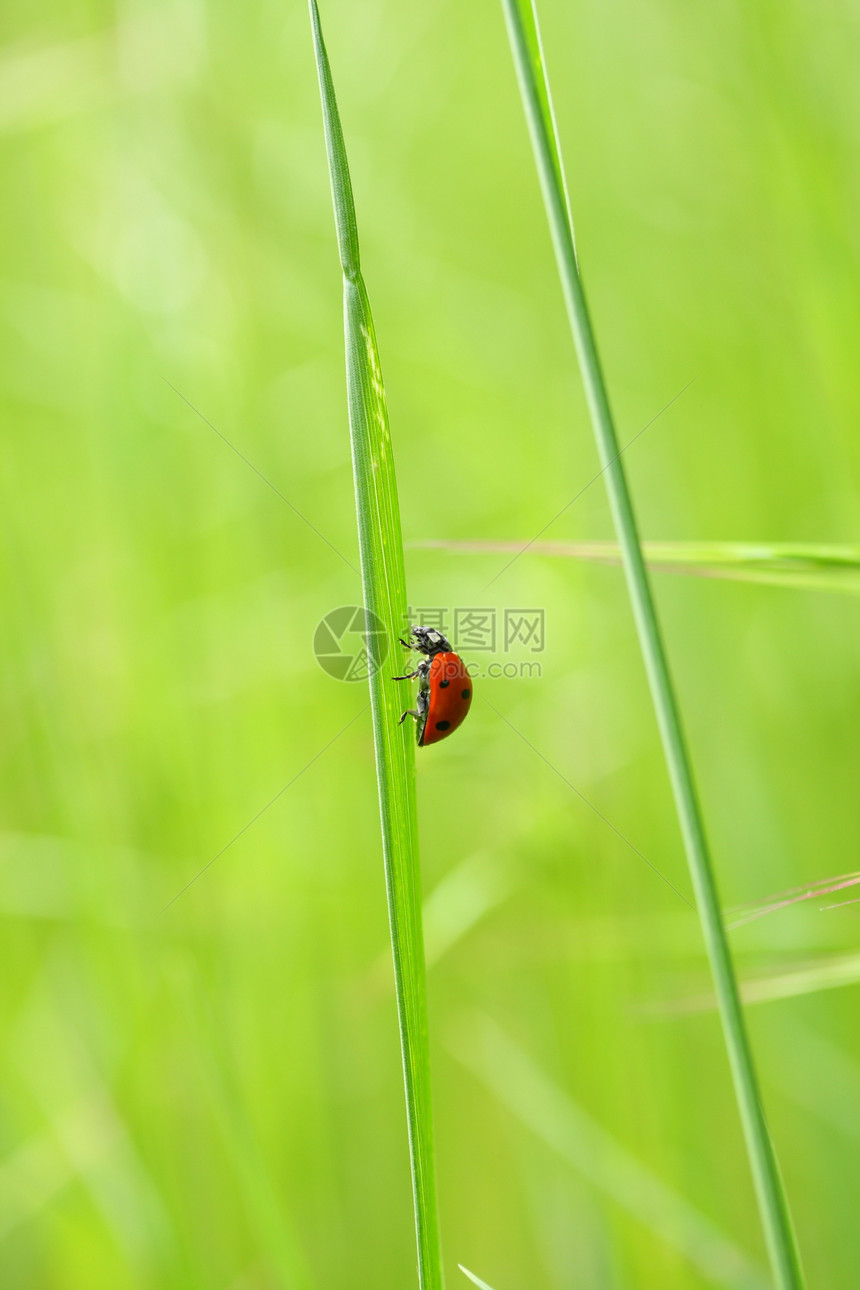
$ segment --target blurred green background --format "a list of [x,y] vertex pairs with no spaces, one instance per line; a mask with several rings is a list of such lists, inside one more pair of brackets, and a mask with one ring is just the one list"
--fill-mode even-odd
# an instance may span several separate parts
[[[322,614],[359,596],[358,577],[206,424],[196,409],[354,565],[357,553],[344,393],[340,288],[307,12],[303,2],[228,7],[199,0],[38,7],[12,0],[2,16],[2,667],[0,1262],[3,1290],[414,1286],[414,1240],[369,717],[364,686],[334,682],[314,661],[311,638]],[[487,590],[507,557],[408,549],[413,605],[545,609],[542,676],[481,681],[470,719],[453,740],[418,755],[442,1227],[450,1285],[462,1261],[499,1289],[767,1285],[761,1237],[717,1019],[706,1003],[708,976],[695,915],[631,847],[689,896],[684,860],[621,572],[526,554]],[[584,270],[623,442],[694,381],[626,455],[644,536],[657,539],[858,542],[858,16],[851,4],[543,3],[541,8]],[[598,471],[498,5],[326,2],[322,11],[353,171],[363,252],[388,389],[405,539],[531,539]],[[727,906],[858,867],[858,603],[853,597],[661,575],[656,585]],[[858,1284],[860,1038],[855,987],[799,993],[748,1011],[764,1092],[811,1285],[845,1290]],[[859,905],[826,912],[813,900],[732,934],[742,977],[768,977],[856,953]],[[612,536],[600,480],[545,535],[556,540]]]

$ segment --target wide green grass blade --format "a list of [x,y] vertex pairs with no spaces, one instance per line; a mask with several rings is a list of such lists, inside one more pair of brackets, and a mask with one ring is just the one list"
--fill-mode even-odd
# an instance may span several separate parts
[[[394,668],[387,662],[369,678],[389,918],[402,1055],[421,1290],[440,1290],[443,1284],[438,1219],[431,1110],[425,972],[422,935],[414,759],[415,741],[413,724],[398,725],[402,703],[391,677]],[[370,307],[360,268],[358,235],[346,153],[332,79],[315,0],[310,0],[310,13],[320,88],[340,259],[343,271],[347,393],[365,610],[382,620],[390,647],[389,660],[397,658],[398,638],[406,624],[407,607],[401,533],[394,464],[382,377]]]
[[639,538],[625,472],[575,252],[571,220],[556,161],[561,152],[552,118],[545,105],[549,97],[534,5],[524,0],[502,0],[510,41],[556,255],[560,278],[603,470],[639,638],[657,716],[715,986],[734,1084],[769,1254],[776,1281],[783,1290],[795,1290],[803,1284],[800,1263],[774,1150],[764,1117],[754,1065],[682,725]]
[[[645,542],[641,544],[646,565],[653,571],[853,594],[860,594],[860,547],[796,543],[711,542]],[[615,565],[622,564],[621,546],[612,541],[535,541],[528,545],[528,554]],[[525,543],[513,540],[461,540],[430,539],[409,545],[419,548],[451,550],[462,553],[520,555]]]

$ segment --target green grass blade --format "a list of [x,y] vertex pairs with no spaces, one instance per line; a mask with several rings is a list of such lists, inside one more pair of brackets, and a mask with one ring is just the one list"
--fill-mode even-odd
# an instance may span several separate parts
[[450,1050],[512,1114],[602,1195],[628,1213],[662,1241],[679,1251],[710,1285],[731,1290],[767,1290],[767,1269],[759,1267],[709,1218],[667,1184],[556,1083],[490,1018],[476,1013],[464,1018],[449,1044]]
[[209,1000],[197,983],[189,961],[174,968],[174,987],[203,1077],[201,1081],[217,1119],[239,1191],[244,1199],[249,1224],[254,1231],[267,1263],[285,1290],[311,1290],[313,1281],[291,1219],[287,1213],[245,1109],[229,1048]]
[[[401,669],[386,664],[370,678],[370,687],[387,896],[404,1079],[421,1290],[441,1290],[443,1283],[438,1222],[431,1108],[425,974],[421,914],[414,759],[415,741],[412,723],[398,726],[402,703],[390,674]],[[397,641],[405,626],[407,608],[401,534],[394,465],[382,377],[370,307],[360,268],[358,235],[347,160],[330,68],[315,0],[309,3],[320,89],[339,249],[343,275],[348,408],[351,439],[363,589],[365,609],[383,621],[393,658],[397,659]]]
[[[815,589],[860,595],[860,547],[794,543],[710,542],[645,542],[641,544],[644,558],[652,572],[673,573],[803,589]],[[618,542],[599,541],[535,541],[528,546],[528,554],[571,559],[602,564],[622,564],[622,554]],[[492,553],[516,555],[523,551],[524,542],[511,540],[459,540],[430,539],[409,545],[425,549],[443,549],[472,554]]]
[[547,82],[538,39],[535,9],[524,0],[502,0],[511,46],[540,179],[565,300],[606,483],[636,625],[657,716],[715,986],[734,1084],[769,1254],[777,1284],[784,1290],[795,1290],[803,1284],[800,1264],[774,1150],[763,1114],[759,1090],[683,730],[657,618],[608,397],[575,253],[571,223],[554,156],[560,155],[552,119],[543,106],[549,95],[538,87]]

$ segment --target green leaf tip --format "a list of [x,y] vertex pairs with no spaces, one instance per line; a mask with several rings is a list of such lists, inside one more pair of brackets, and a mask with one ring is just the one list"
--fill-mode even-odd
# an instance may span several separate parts
[[322,33],[317,0],[309,0],[309,8],[322,106],[327,155],[330,174],[340,261],[344,274],[349,278],[356,278],[360,272],[360,253],[353,193],[341,123],[328,56]]

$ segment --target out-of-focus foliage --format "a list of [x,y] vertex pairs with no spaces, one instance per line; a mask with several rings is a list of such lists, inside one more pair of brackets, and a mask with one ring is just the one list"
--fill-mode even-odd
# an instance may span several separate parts
[[[414,1242],[369,717],[363,685],[336,682],[316,664],[311,641],[321,616],[360,597],[343,380],[341,304],[306,4],[238,8],[180,0],[170,4],[6,6],[0,66],[2,321],[2,695],[0,1259],[4,1289],[403,1287],[414,1277]],[[708,990],[696,917],[636,852],[688,895],[684,862],[620,571],[525,555],[488,588],[509,555],[408,550],[411,606],[498,612],[496,647],[461,651],[479,669],[472,715],[454,739],[419,753],[419,803],[428,915],[431,1031],[443,1234],[450,1283],[460,1261],[497,1288],[755,1285],[764,1257],[716,1016],[668,1006]],[[860,37],[851,7],[580,6],[547,0],[541,11],[584,272],[624,442],[696,379],[626,454],[644,537],[652,541],[845,544],[858,542],[857,77]],[[391,417],[405,539],[531,540],[598,471],[498,9],[329,1],[322,11],[346,132]],[[656,581],[725,903],[739,904],[857,867],[857,598],[705,578]],[[860,1052],[854,984],[756,1004],[749,1023],[810,1284],[853,1290],[860,1257],[855,1219]],[[857,906],[821,912],[812,900],[733,932],[741,975],[760,980],[857,951]],[[689,1257],[674,1225],[623,1200],[641,1178],[654,1178],[716,1232],[711,1272]],[[579,543],[613,536],[598,482],[544,536]],[[545,610],[545,649],[505,639],[505,611]],[[571,1124],[597,1126],[606,1159],[569,1137]]]

